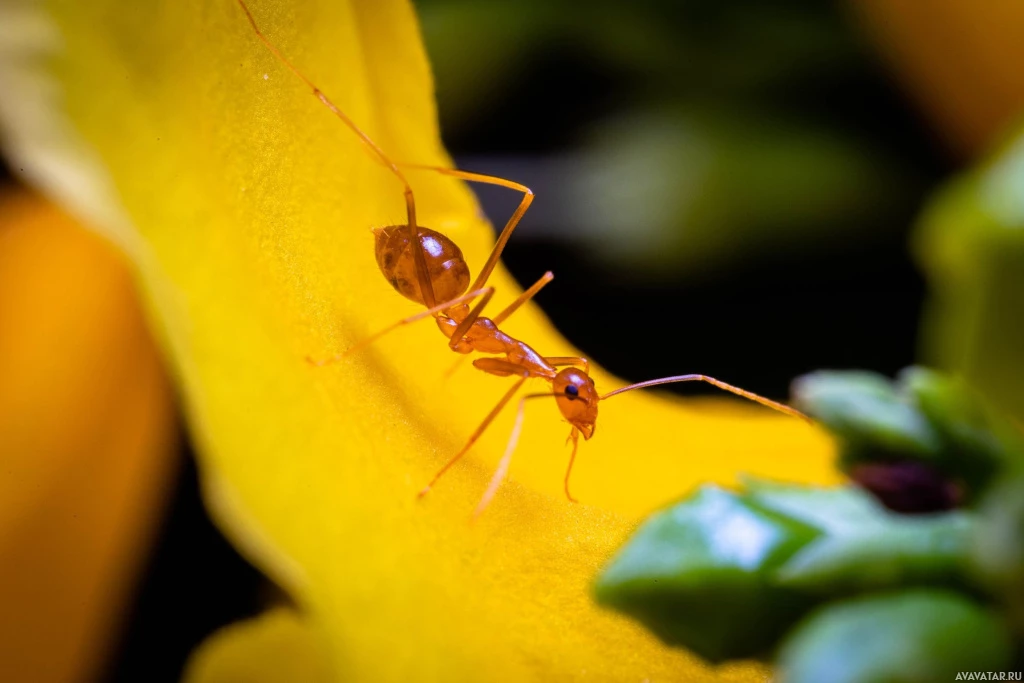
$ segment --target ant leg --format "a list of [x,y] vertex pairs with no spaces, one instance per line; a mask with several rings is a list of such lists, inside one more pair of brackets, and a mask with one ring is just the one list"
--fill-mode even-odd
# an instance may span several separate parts
[[[548,283],[553,280],[554,276],[552,272],[548,271],[535,283],[495,317],[491,321],[496,325],[500,324],[525,303],[531,299]],[[453,349],[480,316],[483,309],[490,300],[490,296],[485,296],[474,308],[456,329],[451,338],[449,345]]]
[[462,339],[472,326],[480,317],[483,310],[492,298],[495,291],[493,287],[487,287],[482,297],[466,317],[461,321],[453,332],[450,338],[449,347],[454,351]]
[[450,379],[460,368],[467,357],[466,355],[461,355],[454,361],[448,369],[444,372],[442,376],[444,380]]
[[[487,488],[481,498],[473,514],[473,519],[479,517],[490,503],[508,473],[510,463],[519,439],[525,415],[525,405],[528,400],[538,398],[547,398],[554,394],[545,392],[537,394],[529,394],[522,397],[519,403],[516,420],[501,460]],[[575,448],[572,456],[575,457]],[[572,434],[576,434],[575,428]],[[571,501],[575,502],[570,496]]]
[[525,404],[527,399],[525,396],[519,403],[516,419],[504,453],[485,491],[473,512],[472,519],[478,518],[490,503],[507,474],[513,454],[519,439],[525,414]]
[[[313,95],[354,133],[374,158],[391,171],[402,184],[407,210],[407,225],[415,244],[421,247],[413,252],[418,283],[423,296],[425,305],[430,308],[437,304],[422,249],[416,216],[415,202],[412,188],[405,176],[394,161],[389,158],[360,127],[342,111],[302,72],[289,60],[279,50],[260,29],[244,0],[237,0],[251,27],[258,38],[277,59],[311,90]],[[472,290],[482,289],[482,285],[471,286]]]
[[[553,280],[554,276],[552,272],[548,271],[532,285],[529,289],[525,291],[514,301],[496,316],[491,320],[498,326],[525,303],[534,297],[545,285]],[[465,359],[465,355],[456,360],[444,374],[446,379],[452,376],[459,368]],[[585,358],[581,360],[586,364]]]
[[590,361],[582,356],[576,355],[551,355],[543,358],[556,368],[560,366],[574,366],[579,368],[583,368],[584,375],[590,375]]
[[367,346],[388,333],[402,326],[410,324],[434,315],[454,306],[481,295],[489,298],[494,292],[493,286],[470,292],[450,301],[439,304],[429,309],[403,319],[392,324],[358,343],[354,346],[345,351],[327,359],[317,360],[307,356],[307,361],[316,366],[320,367],[337,361]]
[[502,252],[515,228],[532,203],[535,195],[531,189],[521,184],[503,178],[442,167],[418,164],[398,163],[397,165],[406,168],[424,170],[430,170],[469,181],[501,186],[518,191],[523,193],[523,198],[499,235],[486,262],[471,289],[477,289],[484,286],[499,260]]
[[[417,281],[423,296],[424,304],[429,308],[434,308],[436,303],[435,297],[423,247],[418,226],[414,223],[410,222],[406,229],[411,232],[412,243],[416,245],[413,249],[413,256]],[[472,290],[479,290],[479,287],[473,287]]]
[[569,501],[574,502],[579,502],[570,494],[569,483],[571,473],[576,456],[578,447],[578,443],[579,431],[574,426],[568,439],[572,441],[573,446],[570,458],[564,480],[564,492]]
[[554,274],[550,271],[546,271],[531,287],[526,290],[503,310],[492,319],[495,324],[499,325],[509,317],[524,304],[533,298],[540,290],[554,279]]
[[528,376],[532,376],[529,370],[518,364],[499,358],[486,357],[474,359],[473,363],[474,367],[487,373],[498,376],[509,376],[513,375]]
[[514,395],[522,386],[525,381],[529,378],[529,374],[523,374],[501,399],[469,438],[467,442],[434,476],[431,480],[417,495],[421,498],[427,494],[445,472],[449,469],[464,456]]
[[311,90],[313,95],[345,124],[357,136],[364,146],[377,160],[394,174],[404,187],[404,194],[407,206],[408,225],[413,226],[417,225],[414,196],[410,185],[396,163],[389,158],[373,141],[368,135],[364,132],[321,91],[317,86],[288,59],[279,50],[260,29],[244,0],[237,0],[251,27],[258,38],[274,56]]

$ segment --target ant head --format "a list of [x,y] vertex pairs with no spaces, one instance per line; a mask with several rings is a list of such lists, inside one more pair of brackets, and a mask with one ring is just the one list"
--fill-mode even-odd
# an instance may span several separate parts
[[577,368],[569,367],[560,371],[553,380],[553,387],[557,404],[564,418],[580,431],[583,435],[585,440],[593,435],[598,412],[597,403],[600,398],[593,381],[586,373]]

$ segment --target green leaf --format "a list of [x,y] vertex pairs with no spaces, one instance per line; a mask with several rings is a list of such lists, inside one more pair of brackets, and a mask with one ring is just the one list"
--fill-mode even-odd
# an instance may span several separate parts
[[955,473],[977,487],[984,486],[1001,467],[1024,461],[1024,445],[1021,434],[1002,416],[993,412],[984,402],[964,381],[921,367],[911,367],[901,372],[899,380],[904,392],[910,396],[944,441],[944,470]]
[[777,673],[779,679],[789,683],[928,683],[954,680],[958,671],[1004,671],[1010,662],[1011,644],[1007,633],[996,616],[964,597],[946,591],[915,590],[852,600],[823,607],[804,620],[783,643],[779,653]]
[[756,656],[771,648],[780,633],[808,607],[810,602],[790,590],[768,584],[769,572],[817,534],[811,527],[769,511],[758,509],[732,493],[707,485],[679,504],[655,515],[645,522],[601,574],[594,589],[599,602],[639,619],[667,643],[683,646],[711,661]]
[[978,532],[975,536],[972,551],[973,567],[981,580],[1007,607],[1010,618],[1018,637],[1024,638],[1024,473],[1019,472],[996,483],[980,502],[979,508],[980,516]]
[[828,595],[849,594],[871,590],[920,584],[940,584],[961,585],[965,583],[965,569],[969,552],[971,534],[974,529],[973,519],[964,513],[950,512],[925,518],[892,516],[881,528],[870,525],[849,534],[823,537],[802,549],[777,571],[776,578],[782,586]]
[[855,371],[847,372],[821,371],[799,377],[793,384],[794,403],[797,407],[821,422],[843,442],[841,450],[843,462],[848,465],[863,460],[906,459],[934,460],[940,455],[943,445],[940,436],[919,410],[884,377],[874,373]]
[[750,480],[745,498],[758,506],[817,529],[822,533],[797,551],[774,572],[774,580],[785,587],[818,595],[847,595],[867,590],[900,587],[913,583],[940,584],[963,584],[974,518],[964,513],[953,512],[927,516],[908,516],[891,513],[866,492],[854,486],[824,489]]
[[881,530],[888,522],[886,512],[871,495],[856,487],[820,488],[781,483],[749,477],[744,479],[747,490],[745,497],[760,507],[810,526],[827,535],[838,535]]
[[793,382],[796,405],[825,424],[840,440],[841,463],[844,469],[851,471],[864,464],[920,462],[940,480],[945,479],[960,492],[957,499],[971,501],[1004,465],[1024,462],[1024,436],[1009,422],[991,409],[964,381],[920,366],[904,369],[896,383],[874,373],[829,371],[807,374]]

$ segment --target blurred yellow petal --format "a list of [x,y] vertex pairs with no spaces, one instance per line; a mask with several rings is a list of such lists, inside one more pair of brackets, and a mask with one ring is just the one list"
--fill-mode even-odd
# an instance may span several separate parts
[[193,683],[275,683],[279,681],[292,681],[304,683],[329,683],[332,679],[328,657],[319,635],[313,632],[298,614],[287,608],[276,608],[256,618],[226,627],[208,639],[193,655],[183,678]]
[[1024,112],[1024,39],[1024,4],[1017,0],[929,0],[867,0],[849,2],[851,8],[861,16],[873,37],[956,151],[971,156],[983,151]]
[[113,248],[42,200],[25,195],[0,198],[0,406],[0,680],[40,683],[93,680],[114,635],[163,499],[161,488],[171,472],[174,435],[174,413],[171,391],[141,315],[127,268]]
[[[109,194],[80,207],[131,250],[177,368],[201,456],[207,500],[223,529],[249,557],[289,591],[326,644],[336,680],[762,680],[765,669],[748,665],[712,671],[685,653],[667,649],[636,625],[594,607],[588,591],[592,575],[643,514],[705,480],[731,482],[739,471],[802,481],[834,481],[826,436],[802,423],[730,401],[684,403],[634,391],[606,403],[595,439],[581,446],[574,492],[585,504],[568,504],[561,492],[568,430],[551,402],[531,404],[511,479],[477,525],[467,520],[503,450],[512,420],[511,409],[425,501],[414,494],[461,444],[509,384],[466,367],[446,382],[442,375],[454,359],[431,322],[404,329],[342,364],[315,370],[302,359],[330,354],[418,309],[395,293],[377,271],[369,228],[402,220],[402,196],[394,179],[363,152],[355,138],[258,44],[233,0],[147,4],[115,0],[38,2],[39,12],[67,40],[63,50],[46,54],[66,122],[44,135],[28,118],[42,94],[20,89],[5,118],[10,130],[28,130],[45,142],[19,145],[19,163],[73,202],[77,192],[45,169],[60,149],[74,168],[90,169],[90,188],[111,187]],[[263,29],[395,158],[447,165],[438,136],[430,77],[412,8],[403,1],[257,3],[252,8]],[[480,267],[494,238],[467,187],[451,179],[419,172],[413,178],[424,225],[443,231],[461,245],[472,268]],[[574,352],[533,305],[507,322],[509,332],[554,356]],[[638,327],[637,352],[683,353]],[[521,291],[504,270],[498,270],[499,306]],[[598,368],[595,379],[606,391],[620,382]]]

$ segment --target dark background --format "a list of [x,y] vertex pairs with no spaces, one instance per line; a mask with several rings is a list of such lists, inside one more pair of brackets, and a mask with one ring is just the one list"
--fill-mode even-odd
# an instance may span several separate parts
[[[574,8],[562,8],[566,16],[530,2],[518,2],[520,29],[510,29],[507,15],[497,11],[497,24],[479,31],[496,45],[511,43],[515,69],[502,69],[485,85],[471,88],[459,68],[474,56],[460,42],[459,22],[472,27],[476,11],[466,3],[422,0],[419,4],[437,76],[444,139],[459,165],[475,171],[500,173],[514,162],[526,183],[545,176],[532,163],[587,148],[587,131],[622,112],[692,110],[693,103],[764,119],[807,121],[898,159],[905,182],[882,210],[861,215],[871,225],[848,227],[835,241],[816,239],[812,249],[796,248],[786,239],[756,253],[693,272],[664,263],[617,262],[585,239],[566,238],[552,219],[575,207],[544,207],[567,193],[537,185],[537,206],[508,246],[504,261],[523,285],[550,268],[557,276],[538,301],[569,339],[606,368],[632,381],[688,372],[706,373],[773,397],[785,397],[790,379],[812,369],[860,367],[891,374],[914,361],[924,284],[908,253],[907,239],[924,198],[954,165],[840,4],[778,2],[771,10],[793,23],[814,27],[840,49],[800,52],[798,30],[757,41],[757,24],[736,18],[760,3],[630,3],[636,32],[659,31],[691,49],[683,54],[636,55],[628,45],[605,46],[598,34],[611,28],[591,29]],[[259,612],[273,592],[264,578],[237,555],[212,525],[202,508],[190,449],[185,446],[178,485],[106,681],[176,681],[188,653],[217,627]],[[493,223],[502,224],[518,199],[506,190],[485,187],[478,192]],[[614,5],[597,2],[590,8],[604,24],[614,24]],[[526,43],[519,33],[531,29],[548,37]],[[767,75],[745,77],[768,61]],[[837,211],[836,224],[859,219]],[[770,55],[795,54],[773,66]],[[816,69],[802,64],[820,54]],[[456,88],[460,98],[445,98]]]

